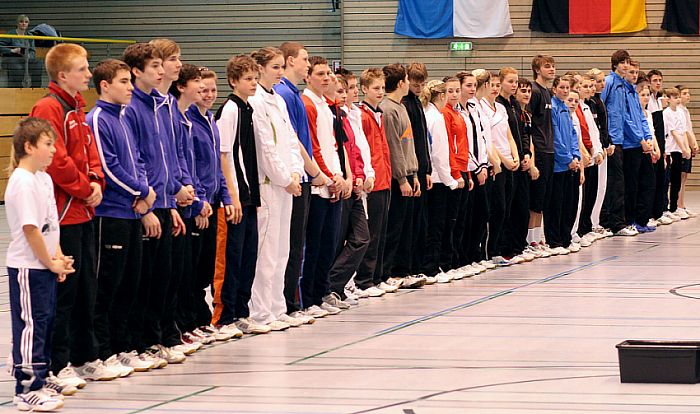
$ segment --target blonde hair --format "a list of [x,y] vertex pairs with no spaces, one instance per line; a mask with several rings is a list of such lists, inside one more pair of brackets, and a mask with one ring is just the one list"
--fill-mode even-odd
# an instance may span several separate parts
[[87,58],[88,55],[86,50],[82,46],[71,43],[63,43],[54,46],[50,49],[45,58],[45,66],[50,79],[55,82],[57,81],[59,72],[65,72],[71,70],[73,61],[77,58],[83,57]]
[[427,107],[429,103],[433,102],[442,94],[446,93],[447,88],[446,83],[441,80],[430,80],[427,84],[422,90],[419,98],[423,106],[423,107]]
[[150,41],[149,43],[157,49],[164,60],[173,55],[180,53],[180,48],[178,44],[174,41],[170,39],[164,38],[158,38]]
[[482,87],[490,81],[491,77],[491,73],[487,71],[484,69],[476,69],[472,71],[472,75],[476,78],[477,82],[477,89],[481,88]]

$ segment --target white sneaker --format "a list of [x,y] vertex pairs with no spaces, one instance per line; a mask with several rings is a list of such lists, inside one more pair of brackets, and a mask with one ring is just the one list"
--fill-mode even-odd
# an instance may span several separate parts
[[120,378],[126,377],[130,375],[135,371],[133,367],[123,365],[119,360],[116,354],[109,357],[108,359],[104,361],[104,365],[109,368],[111,368],[118,372]]
[[146,352],[151,354],[156,357],[163,359],[169,364],[176,364],[183,363],[186,359],[185,354],[172,348],[166,347],[162,345],[154,345],[146,350]]
[[688,218],[693,218],[697,217],[697,213],[694,212],[687,208],[684,208],[685,213],[690,217]]
[[145,361],[139,358],[138,353],[134,350],[128,353],[120,353],[117,357],[122,366],[130,367],[136,372],[144,372],[148,371],[153,368],[153,361]]
[[464,277],[470,277],[480,273],[480,270],[476,268],[472,265],[466,265],[464,266],[457,269],[457,270],[461,272],[466,276]]
[[484,272],[489,269],[479,263],[475,262],[473,262],[470,266],[474,269],[478,271],[480,273]]
[[657,220],[657,224],[662,225],[668,225],[673,223],[673,221],[670,217],[665,214],[667,213],[663,213],[663,215]]
[[585,236],[583,237],[581,237],[579,243],[580,247],[584,247],[582,248],[588,247],[592,245],[592,241]]
[[289,316],[292,318],[302,321],[303,324],[312,324],[315,322],[315,318],[307,314],[303,311],[294,311],[296,312],[292,312]]
[[655,219],[652,218],[647,222],[646,227],[653,228],[657,228],[659,224]]
[[160,369],[166,367],[169,363],[164,359],[159,357],[148,352],[144,352],[138,355],[138,358],[146,362],[150,362],[152,365],[152,369]]
[[305,322],[300,319],[298,319],[290,316],[286,314],[282,314],[278,316],[278,321],[280,321],[286,323],[291,327],[299,327],[303,325],[304,323]]
[[359,301],[357,297],[358,296],[352,295],[354,296],[346,296],[346,298],[342,301],[351,306],[355,306],[359,305]]
[[638,231],[628,226],[628,227],[623,228],[616,232],[615,235],[618,236],[625,236],[629,237],[630,236],[634,236],[638,235]]
[[269,326],[272,331],[282,331],[286,330],[290,328],[290,324],[283,322],[279,320],[275,320],[275,321],[270,322],[266,325]]
[[515,257],[514,255],[511,259],[507,259],[513,264],[520,264],[525,262],[526,261],[521,255],[517,255]]
[[420,288],[426,284],[426,280],[423,278],[410,275],[399,279],[399,288],[404,289],[416,289]]
[[62,385],[72,385],[80,389],[84,388],[87,383],[84,379],[80,378],[71,365],[69,365],[63,368],[56,376],[59,381]]
[[217,339],[213,336],[213,332],[206,332],[199,328],[193,330],[182,335],[186,336],[191,340],[199,342],[203,345],[214,343]]
[[521,254],[517,255],[521,257],[527,262],[530,262],[534,260],[537,256],[526,249]]
[[194,354],[198,349],[194,344],[182,343],[169,348],[173,351],[178,352],[179,352],[186,356],[188,356]]
[[336,292],[332,292],[322,298],[323,302],[328,304],[333,307],[337,308],[341,310],[346,310],[350,308],[349,304],[344,302]]
[[47,412],[58,410],[62,408],[64,404],[63,400],[62,400],[56,396],[50,394],[43,389],[39,390],[33,391],[21,394],[16,394],[13,399],[14,403],[20,411]]
[[74,385],[63,382],[50,371],[45,382],[45,388],[49,388],[54,390],[62,395],[68,396],[73,395],[78,391],[78,387]]
[[577,245],[580,241],[580,236],[576,233],[575,232],[573,236],[572,234],[572,238],[571,242],[573,243],[577,243]]
[[566,248],[572,253],[576,253],[580,251],[581,249],[581,245],[577,243],[573,243],[573,242]]
[[502,267],[509,266],[513,264],[512,262],[506,259],[502,256],[496,256],[492,257],[491,261],[495,266]]
[[556,253],[554,254],[559,255],[568,255],[570,252],[571,251],[566,248],[562,247],[559,247],[551,249]]
[[425,281],[425,285],[432,285],[436,283],[437,283],[437,278],[433,276],[434,277],[432,277],[424,275],[422,277]]
[[215,326],[210,324],[211,325],[204,326],[196,329],[192,332],[199,335],[202,334],[206,337],[213,338],[213,341],[209,342],[204,341],[205,344],[209,343],[213,343],[215,341],[227,341],[234,337],[229,334],[220,332]]
[[440,284],[447,283],[451,282],[452,278],[451,276],[443,272],[441,272],[436,275],[436,282]]
[[677,222],[681,220],[681,217],[676,213],[678,212],[670,212],[669,210],[668,214],[668,218],[669,217],[674,221],[672,222]]
[[588,233],[581,238],[584,239],[591,243],[591,244],[596,241],[600,238],[600,235],[594,232],[590,232]]
[[259,324],[255,323],[251,318],[240,318],[234,323],[237,328],[241,331],[246,334],[265,334],[271,332],[271,327],[267,325]]
[[398,290],[398,286],[395,286],[385,282],[382,282],[376,287],[382,290],[386,293],[394,293]]
[[362,291],[368,295],[368,297],[378,297],[382,296],[387,293],[385,290],[380,287],[376,286],[373,286],[369,288]]
[[363,299],[371,297],[367,291],[368,290],[364,290],[357,288],[353,291],[345,290],[346,297],[349,297],[349,294],[353,294],[357,296],[358,299]]
[[323,302],[320,306],[321,309],[326,311],[330,315],[336,315],[340,313],[341,309],[325,302]]
[[451,279],[452,280],[460,280],[466,277],[466,275],[462,272],[457,269],[451,269],[446,273]]
[[496,266],[492,261],[488,260],[482,260],[482,261],[478,263],[480,264],[484,267],[489,270],[496,268]]
[[243,335],[243,331],[237,326],[235,322],[227,325],[223,325],[218,328],[219,333],[228,337],[228,339],[235,338],[241,338]]
[[317,305],[313,305],[305,310],[305,313],[317,319],[322,318],[329,315],[329,313],[318,306]]
[[99,381],[110,381],[120,377],[120,372],[112,368],[105,366],[102,360],[98,359],[97,360],[83,364],[82,366],[75,366],[74,369],[77,374],[82,378],[86,380]]
[[683,220],[690,218],[690,217],[684,208],[678,208],[676,212],[677,215]]
[[361,298],[357,295],[356,291],[357,292],[356,290],[352,292],[345,290],[344,292],[346,299],[355,300],[353,301],[357,301]]

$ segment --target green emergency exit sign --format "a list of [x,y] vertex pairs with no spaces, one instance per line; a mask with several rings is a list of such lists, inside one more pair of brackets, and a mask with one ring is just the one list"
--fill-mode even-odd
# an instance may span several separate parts
[[450,51],[470,51],[474,48],[472,42],[451,42],[450,45]]

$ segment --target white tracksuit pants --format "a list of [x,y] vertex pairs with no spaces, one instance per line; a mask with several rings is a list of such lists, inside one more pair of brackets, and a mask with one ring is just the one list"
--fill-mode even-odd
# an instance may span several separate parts
[[285,188],[269,184],[260,184],[261,206],[258,211],[258,255],[255,278],[253,283],[251,299],[249,303],[250,316],[257,324],[266,324],[276,320],[282,314],[286,313],[286,304],[284,294],[284,279],[290,244],[290,230],[292,206],[292,195],[286,192]]
[[602,206],[605,197],[607,182],[607,169],[608,157],[604,157],[603,161],[598,167],[598,188],[596,200],[592,212],[591,220],[593,229],[600,227],[600,214]]

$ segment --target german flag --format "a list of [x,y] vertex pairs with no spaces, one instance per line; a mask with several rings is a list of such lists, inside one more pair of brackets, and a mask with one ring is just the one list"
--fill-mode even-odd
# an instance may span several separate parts
[[699,25],[700,15],[700,0],[666,0],[666,6],[662,24],[662,28],[670,32],[693,35],[700,35],[700,29]]
[[[529,28],[534,31],[550,33],[584,34],[588,35],[635,32],[643,30],[647,27],[645,4],[645,0],[533,0],[533,4]],[[675,0],[679,3],[689,0]],[[698,0],[693,0],[696,4]]]

